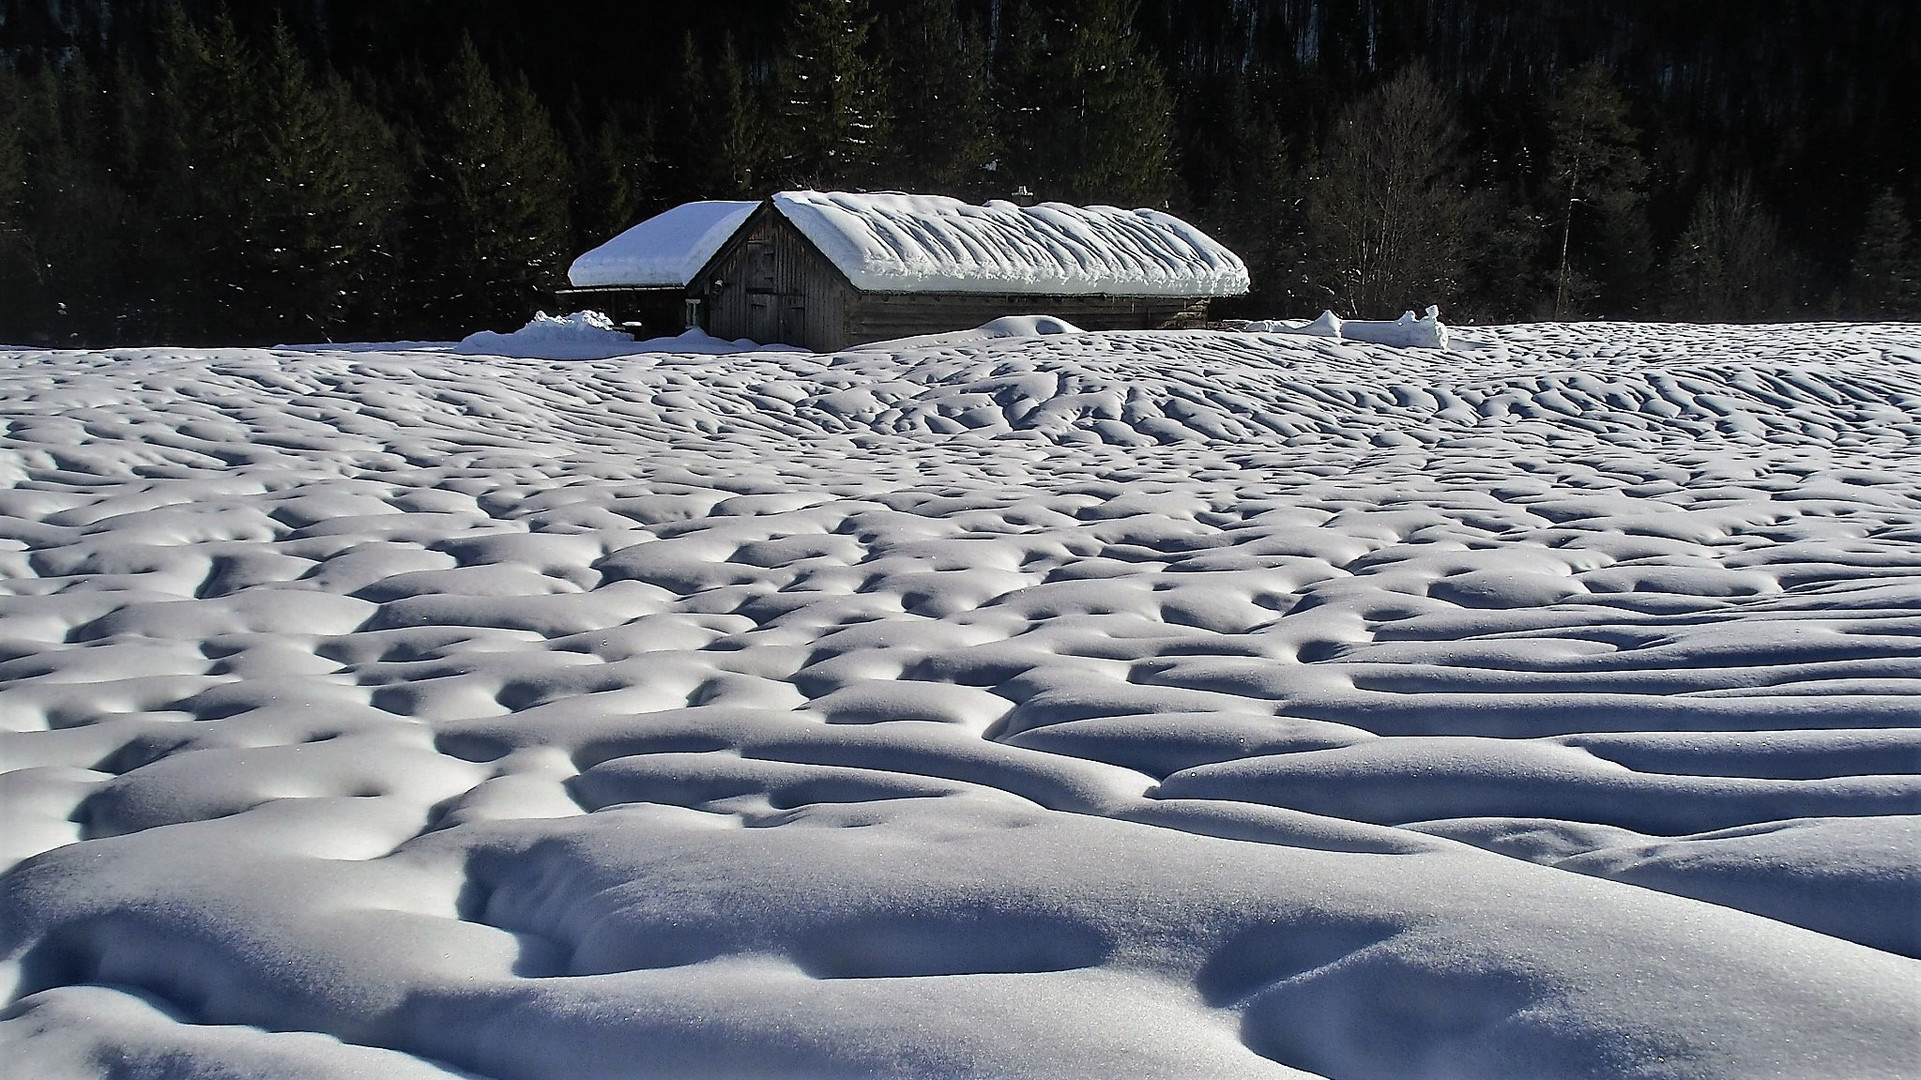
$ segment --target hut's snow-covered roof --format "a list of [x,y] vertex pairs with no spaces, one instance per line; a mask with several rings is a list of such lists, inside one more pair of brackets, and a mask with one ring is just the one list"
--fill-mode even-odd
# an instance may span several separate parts
[[609,241],[579,256],[569,268],[569,281],[577,288],[606,287],[675,288],[687,286],[705,263],[730,239],[759,203],[748,201],[701,201],[684,204],[634,225]]
[[857,287],[869,291],[1026,293],[1066,295],[1227,296],[1245,293],[1250,286],[1246,267],[1233,252],[1181,219],[1152,209],[1125,210],[1108,206],[1081,207],[1051,202],[1026,208],[1002,200],[975,206],[944,196],[790,191],[773,196],[773,204]]

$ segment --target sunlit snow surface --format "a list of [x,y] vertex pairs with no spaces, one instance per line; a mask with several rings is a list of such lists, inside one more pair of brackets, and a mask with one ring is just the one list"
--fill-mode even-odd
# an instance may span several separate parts
[[1921,329],[1547,326],[1456,330],[1454,354],[1255,334],[1066,334],[820,356],[787,352],[555,362],[416,353],[137,352],[0,355],[0,636],[4,975],[0,1057],[18,1077],[818,1077],[1863,1078],[1921,1074],[1921,736]]

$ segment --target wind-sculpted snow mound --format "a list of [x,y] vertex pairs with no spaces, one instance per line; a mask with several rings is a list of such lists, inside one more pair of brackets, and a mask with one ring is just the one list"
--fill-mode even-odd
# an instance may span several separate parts
[[1887,1077],[1915,1075],[1921,961],[1921,340],[1910,326],[1704,328],[1588,325],[1457,329],[1448,353],[1282,335],[1135,333],[940,340],[821,356],[781,352],[551,362],[425,352],[141,351],[0,356],[0,808],[0,941],[6,978],[0,1054],[29,1076],[758,1076]]
[[1859,427],[1892,422],[1910,434],[1921,378],[1913,345],[1836,332],[1813,352],[1764,339],[1636,357],[1607,349],[1556,348],[1519,353],[1498,337],[1463,355],[1268,335],[1228,334],[1107,334],[1045,339],[992,349],[933,350],[901,356],[856,352],[839,357],[794,406],[824,431],[1029,433],[1059,442],[1098,441],[1124,445],[1178,442],[1429,444],[1471,431],[1533,427],[1544,437],[1630,442],[1649,438],[1746,437],[1781,442],[1830,442]]

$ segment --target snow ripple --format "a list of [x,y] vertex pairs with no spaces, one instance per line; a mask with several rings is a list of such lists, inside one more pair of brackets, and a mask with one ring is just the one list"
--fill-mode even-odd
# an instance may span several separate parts
[[0,1041],[35,1076],[766,1076],[1872,1077],[1913,1075],[1921,970],[1921,341],[1910,326],[1676,327],[1593,325],[1462,329],[1451,353],[1262,334],[1093,333],[907,348],[554,362],[407,352],[148,351],[0,354],[0,807],[0,941],[10,988]]

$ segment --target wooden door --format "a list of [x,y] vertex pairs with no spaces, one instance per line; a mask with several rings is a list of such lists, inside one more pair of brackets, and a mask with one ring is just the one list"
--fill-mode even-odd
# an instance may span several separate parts
[[775,246],[769,239],[757,237],[747,240],[746,253],[748,316],[747,336],[758,343],[772,343],[780,340],[781,322],[778,300],[777,261]]
[[750,291],[772,292],[778,288],[776,247],[768,237],[754,237],[747,241],[747,254],[748,286]]
[[778,340],[782,343],[800,346],[808,345],[806,316],[807,312],[806,297],[799,293],[787,293],[780,296],[779,333]]

